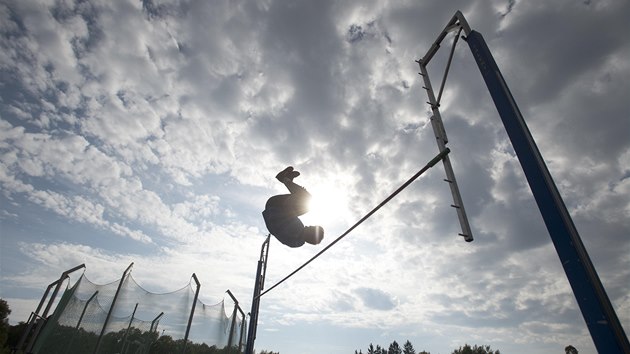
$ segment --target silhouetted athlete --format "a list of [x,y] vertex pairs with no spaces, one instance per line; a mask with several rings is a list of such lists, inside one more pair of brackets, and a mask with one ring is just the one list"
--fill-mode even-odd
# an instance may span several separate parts
[[277,195],[269,198],[262,214],[266,225],[270,233],[274,235],[281,243],[293,248],[302,246],[305,242],[311,244],[316,245],[320,243],[324,236],[324,229],[320,226],[305,226],[298,217],[308,212],[308,203],[311,198],[311,194],[302,187],[292,181],[301,174],[290,166],[277,174],[276,178],[286,186],[291,194]]

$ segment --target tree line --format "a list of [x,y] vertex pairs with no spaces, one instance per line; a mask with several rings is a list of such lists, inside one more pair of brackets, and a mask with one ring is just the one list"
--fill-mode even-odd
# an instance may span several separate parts
[[[133,327],[126,331],[107,333],[103,338],[101,348],[106,347],[102,352],[115,352],[122,346],[130,352],[143,352],[153,354],[168,354],[181,352],[186,344],[186,354],[221,354],[234,353],[238,351],[235,347],[218,348],[214,346],[208,346],[204,343],[195,343],[191,342],[185,343],[183,339],[175,340],[167,335],[159,336],[154,332],[141,331]],[[51,347],[46,348],[48,353],[67,353],[69,348],[74,352],[90,352],[96,342],[97,338],[95,334],[81,330],[77,330],[68,326],[53,334],[56,338],[51,341]],[[9,325],[8,316],[11,312],[8,303],[0,297],[0,354],[11,354],[11,349],[16,347],[22,335],[26,329],[26,323],[22,322],[14,326]],[[387,349],[378,345],[374,346],[371,342],[365,353],[360,350],[355,350],[354,354],[431,354],[424,350],[417,353],[411,342],[407,340],[402,347],[394,340]],[[494,350],[488,345],[471,345],[465,344],[452,352],[452,354],[500,354],[500,350]],[[578,354],[577,349],[570,345],[564,348],[566,354]],[[277,352],[263,350],[259,354],[281,354]]]
[[[407,340],[402,347],[395,341],[392,342],[387,349],[377,344],[375,347],[372,343],[370,343],[365,353],[360,350],[355,350],[355,354],[430,354],[430,352],[424,351],[416,352],[411,342]],[[494,351],[487,345],[478,346],[478,345],[471,346],[466,343],[464,346],[453,351],[452,354],[500,354],[499,350]]]

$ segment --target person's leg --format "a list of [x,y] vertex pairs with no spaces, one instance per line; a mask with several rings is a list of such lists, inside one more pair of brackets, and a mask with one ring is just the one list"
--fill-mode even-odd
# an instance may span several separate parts
[[299,172],[294,170],[292,166],[289,166],[277,174],[276,178],[287,187],[290,193],[290,198],[285,198],[281,201],[291,214],[298,216],[305,214],[309,209],[309,202],[311,198],[311,194],[303,187],[293,182],[293,179],[299,176]]
[[274,209],[286,209],[288,205],[291,209],[291,205],[292,203],[290,201],[292,198],[290,194],[286,194],[282,195],[277,195],[273,196],[268,199],[265,207],[267,210]]
[[303,187],[295,183],[292,180],[286,179],[283,182],[291,194],[290,193],[291,199],[291,207],[297,216],[302,215],[309,211],[309,202],[312,197],[310,193]]
[[280,195],[273,196],[269,198],[265,206],[266,210],[281,210],[284,215],[296,217],[305,214],[308,210],[308,199],[305,200],[302,196],[298,196],[295,194],[286,194]]

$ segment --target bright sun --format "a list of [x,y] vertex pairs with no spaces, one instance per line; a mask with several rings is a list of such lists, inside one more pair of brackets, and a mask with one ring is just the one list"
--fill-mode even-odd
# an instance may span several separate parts
[[309,186],[308,191],[313,195],[310,204],[310,211],[301,217],[305,225],[320,225],[324,227],[331,226],[338,223],[345,224],[349,214],[348,205],[348,196],[342,185],[338,185],[331,183],[317,183]]

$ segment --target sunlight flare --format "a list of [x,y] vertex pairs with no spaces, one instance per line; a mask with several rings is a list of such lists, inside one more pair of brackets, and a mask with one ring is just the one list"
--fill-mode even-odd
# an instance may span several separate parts
[[320,225],[326,228],[338,224],[345,224],[349,216],[348,205],[348,196],[347,189],[343,187],[342,183],[337,184],[332,181],[317,183],[308,188],[309,192],[313,195],[309,205],[310,210],[302,218],[305,225]]

